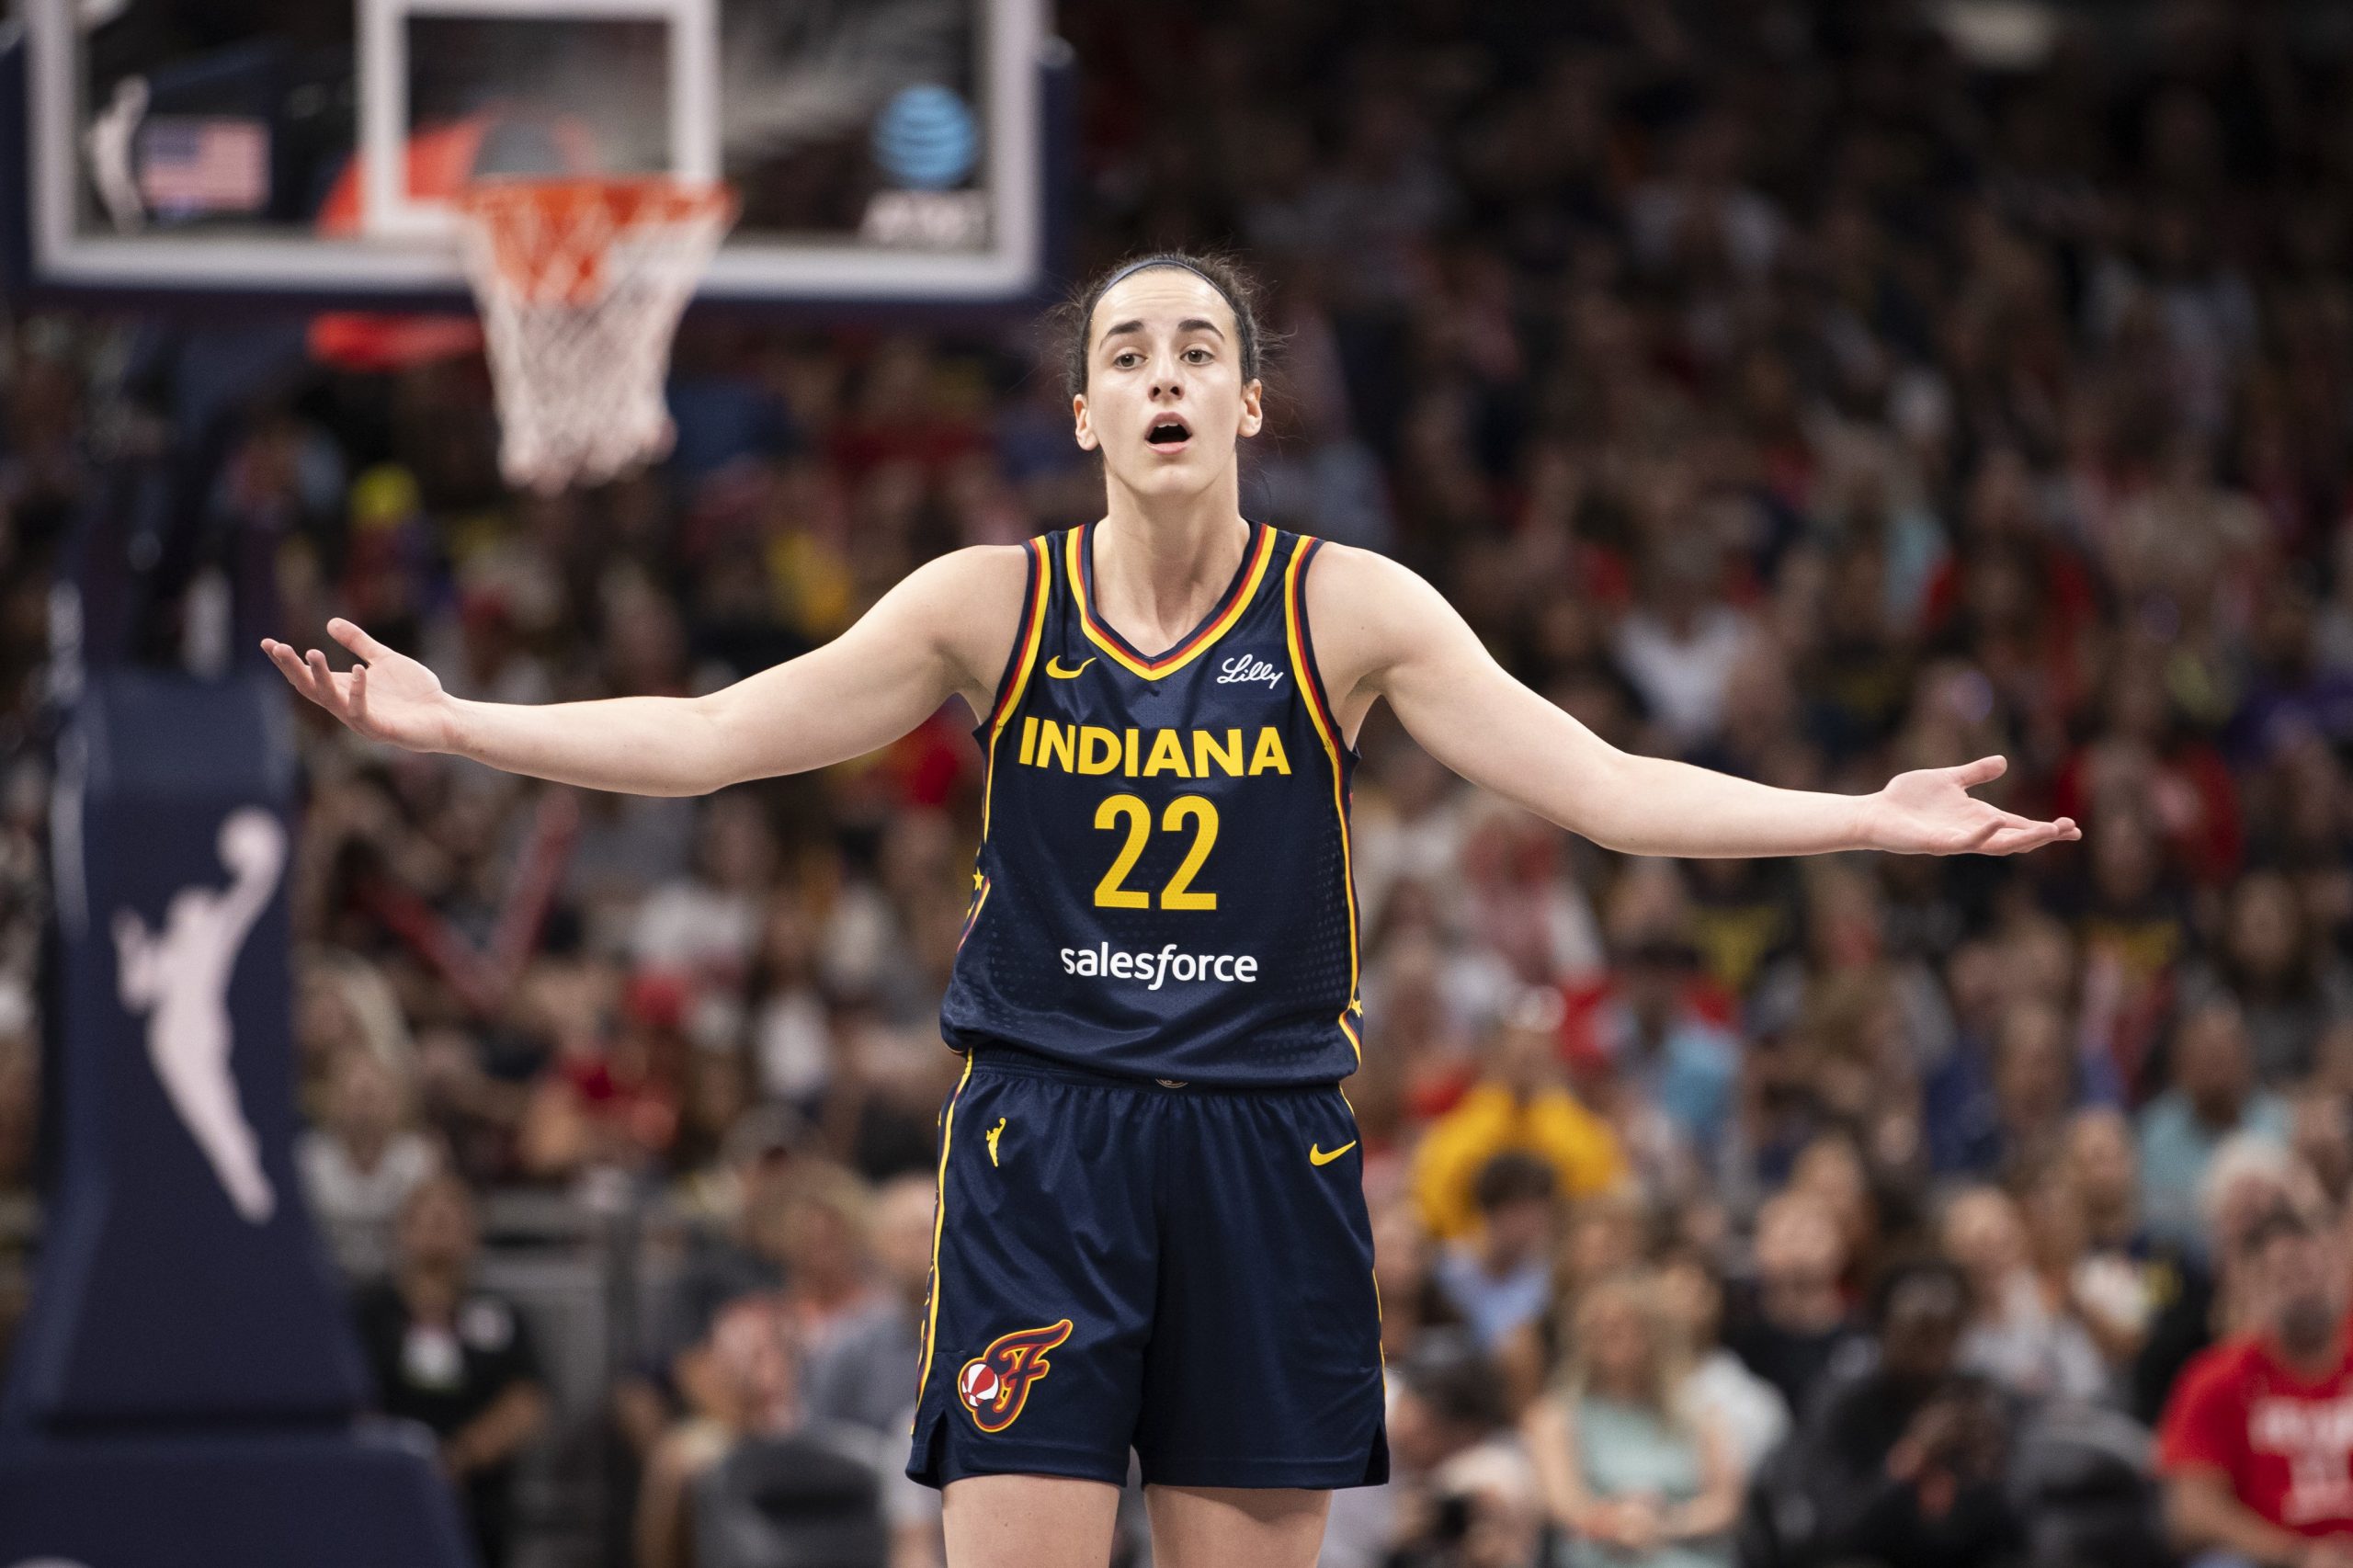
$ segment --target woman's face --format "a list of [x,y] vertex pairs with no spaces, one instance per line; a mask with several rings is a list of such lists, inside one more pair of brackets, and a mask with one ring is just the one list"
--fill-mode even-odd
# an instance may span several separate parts
[[1125,278],[1103,294],[1087,323],[1086,389],[1074,399],[1074,434],[1082,449],[1100,452],[1110,481],[1141,496],[1186,496],[1199,494],[1233,474],[1238,439],[1256,434],[1263,422],[1259,382],[1243,378],[1240,335],[1233,309],[1208,280],[1187,269],[1152,267]]
[[1654,1351],[1651,1325],[1631,1299],[1614,1297],[1596,1306],[1586,1320],[1586,1353],[1597,1381],[1608,1388],[1620,1391],[1639,1388],[1648,1373]]
[[1691,1345],[1703,1346],[1714,1344],[1722,1298],[1715,1280],[1703,1267],[1687,1257],[1663,1267],[1658,1278],[1658,1292],[1664,1312]]
[[2300,935],[2298,900],[2292,884],[2282,876],[2257,873],[2242,882],[2232,903],[2227,940],[2233,955],[2244,969],[2264,978],[2281,974],[2292,965]]

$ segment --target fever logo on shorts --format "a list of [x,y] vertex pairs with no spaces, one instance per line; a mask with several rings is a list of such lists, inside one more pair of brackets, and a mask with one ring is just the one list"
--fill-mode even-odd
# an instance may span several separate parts
[[1008,1427],[1021,1413],[1031,1385],[1051,1369],[1045,1354],[1065,1343],[1074,1330],[1072,1320],[1064,1319],[1051,1325],[1015,1331],[996,1338],[983,1353],[965,1363],[957,1379],[957,1394],[981,1431],[995,1434]]

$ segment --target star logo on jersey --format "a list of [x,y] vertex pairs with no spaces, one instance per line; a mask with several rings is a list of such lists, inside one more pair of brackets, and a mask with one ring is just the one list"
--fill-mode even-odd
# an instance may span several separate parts
[[956,1383],[958,1397],[981,1432],[994,1434],[1008,1428],[1023,1410],[1031,1387],[1051,1369],[1046,1354],[1063,1344],[1074,1331],[1074,1323],[1066,1318],[1046,1326],[1017,1330],[997,1337],[981,1355],[964,1363]]
[[1055,655],[1049,658],[1045,666],[1045,672],[1051,678],[1066,680],[1075,678],[1096,660],[1092,655],[1074,668],[1063,668],[1059,656]]

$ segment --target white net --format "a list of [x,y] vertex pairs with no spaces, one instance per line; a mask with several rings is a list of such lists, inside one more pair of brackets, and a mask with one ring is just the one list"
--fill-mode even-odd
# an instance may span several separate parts
[[738,210],[733,194],[722,184],[646,178],[620,180],[494,180],[473,185],[459,202],[467,268],[481,309],[502,427],[501,467],[509,483],[544,492],[604,482],[668,453],[676,434],[663,395],[671,344],[682,312]]

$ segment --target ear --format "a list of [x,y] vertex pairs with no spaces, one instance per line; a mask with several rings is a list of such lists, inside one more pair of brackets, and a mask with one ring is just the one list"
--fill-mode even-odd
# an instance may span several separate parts
[[1263,392],[1262,382],[1255,379],[1245,384],[1242,391],[1242,415],[1239,426],[1239,436],[1245,438],[1253,437],[1259,432],[1264,424]]
[[1095,451],[1099,444],[1092,426],[1089,410],[1085,394],[1077,394],[1073,398],[1073,409],[1075,440],[1081,450]]

